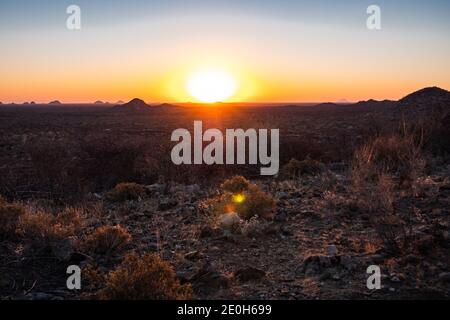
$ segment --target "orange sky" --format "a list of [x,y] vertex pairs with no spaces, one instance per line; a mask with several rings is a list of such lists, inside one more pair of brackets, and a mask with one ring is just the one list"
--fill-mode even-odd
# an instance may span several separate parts
[[370,31],[365,27],[364,14],[354,23],[347,24],[274,18],[269,15],[261,15],[191,12],[180,14],[170,13],[164,15],[118,23],[88,24],[78,31],[67,31],[63,25],[21,27],[16,29],[5,27],[0,34],[0,71],[0,101],[21,103],[26,101],[45,102],[56,99],[64,102],[125,101],[137,97],[150,102],[181,102],[196,101],[185,88],[190,76],[198,70],[209,68],[224,70],[236,79],[237,92],[224,102],[314,102],[346,100],[355,101],[370,99],[397,99],[420,88],[434,85],[450,89],[450,49],[448,30],[433,30],[439,26],[428,25],[411,28],[407,25],[388,25],[380,31]]

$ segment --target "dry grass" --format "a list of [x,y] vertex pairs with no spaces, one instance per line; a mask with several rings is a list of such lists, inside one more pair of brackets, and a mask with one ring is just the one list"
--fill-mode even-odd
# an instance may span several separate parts
[[303,175],[314,175],[323,172],[324,168],[324,164],[319,161],[307,157],[304,161],[300,161],[296,159],[291,159],[283,168],[283,172],[288,178],[293,179],[301,177]]
[[108,255],[121,252],[131,241],[131,236],[127,230],[118,224],[117,226],[103,226],[95,229],[93,233],[87,236],[84,242],[83,247],[85,250],[91,253],[102,254]]
[[73,208],[67,208],[58,214],[56,216],[48,212],[39,210],[32,210],[28,211],[21,217],[19,227],[20,233],[24,238],[41,243],[46,243],[58,241],[75,235],[82,227],[82,218],[79,209]]
[[379,137],[356,150],[351,170],[352,187],[360,211],[368,216],[379,237],[383,241],[385,248],[392,252],[399,252],[407,247],[408,231],[411,223],[410,212],[397,212],[394,207],[394,203],[400,191],[405,192],[413,197],[417,192],[415,186],[425,167],[425,162],[420,143],[416,143],[415,135],[402,133]]
[[21,204],[15,203],[9,203],[4,199],[0,196],[0,238],[8,237],[14,234],[19,224],[20,219],[25,213],[25,209]]
[[425,163],[420,144],[416,143],[413,135],[398,135],[384,136],[379,137],[357,149],[355,153],[352,165],[352,179],[354,187],[358,188],[369,182],[376,180],[379,174],[384,173],[397,176],[402,184],[411,186],[424,170]]
[[148,254],[142,257],[132,253],[126,255],[121,265],[115,270],[110,272],[107,277],[106,286],[100,293],[100,298],[108,300],[185,300],[192,298],[192,291],[190,285],[181,285],[171,265],[154,254]]
[[107,194],[107,199],[113,202],[121,202],[133,200],[138,200],[144,197],[146,193],[145,188],[139,184],[133,183],[120,183],[113,189]]

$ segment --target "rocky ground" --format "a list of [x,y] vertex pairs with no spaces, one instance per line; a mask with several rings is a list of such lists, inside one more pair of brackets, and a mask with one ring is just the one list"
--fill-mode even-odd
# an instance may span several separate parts
[[[414,199],[399,196],[398,203],[413,201],[417,210],[410,237],[415,244],[404,251],[394,253],[387,251],[366,215],[344,202],[354,197],[349,187],[348,175],[336,165],[319,174],[306,176],[296,180],[256,181],[260,188],[276,197],[276,212],[271,222],[257,218],[248,223],[238,232],[230,232],[213,224],[203,202],[221,192],[219,188],[204,190],[197,185],[187,185],[159,183],[145,187],[146,197],[118,203],[109,201],[104,194],[92,194],[88,205],[90,216],[85,222],[84,230],[69,241],[64,239],[42,251],[30,251],[26,242],[19,240],[2,242],[0,254],[3,262],[0,270],[3,274],[1,286],[3,299],[90,299],[98,288],[83,289],[75,293],[65,288],[67,265],[75,264],[82,266],[95,265],[105,273],[114,268],[122,259],[122,254],[112,255],[93,254],[79,249],[75,243],[101,224],[125,226],[133,239],[127,246],[126,251],[155,252],[172,264],[181,283],[191,283],[195,299],[375,299],[450,298],[449,211],[450,190],[449,165],[427,177],[421,184],[421,194]],[[370,290],[366,288],[367,268],[371,265],[379,265],[382,272],[382,290]]]

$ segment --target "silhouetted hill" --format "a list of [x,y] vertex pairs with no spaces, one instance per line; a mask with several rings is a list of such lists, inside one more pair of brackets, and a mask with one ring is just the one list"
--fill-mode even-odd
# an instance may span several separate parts
[[355,105],[353,106],[368,107],[395,107],[397,104],[397,102],[392,100],[382,100],[380,101],[372,99],[370,99],[366,101],[360,101],[352,105]]
[[315,108],[324,108],[333,107],[331,108],[335,107],[339,107],[339,104],[330,102],[325,102],[327,103],[322,103],[315,105]]
[[49,102],[49,105],[61,105],[62,103],[60,101],[56,100]]
[[113,107],[113,110],[118,111],[132,111],[136,112],[137,111],[141,112],[143,111],[147,111],[151,109],[151,106],[147,104],[142,100],[137,98],[133,99],[127,103]]
[[432,107],[437,107],[450,106],[450,92],[446,90],[442,89],[438,87],[429,87],[417,91],[406,96],[399,101],[399,107],[425,107],[427,106]]
[[161,104],[160,104],[154,107],[163,108],[177,108],[178,106],[173,104],[165,103]]

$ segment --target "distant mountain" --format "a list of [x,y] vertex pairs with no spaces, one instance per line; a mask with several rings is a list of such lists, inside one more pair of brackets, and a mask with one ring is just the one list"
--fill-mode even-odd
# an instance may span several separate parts
[[125,102],[121,100],[120,100],[115,103],[117,104],[124,104]]
[[380,101],[372,99],[370,99],[366,101],[360,101],[354,104],[353,105],[353,106],[368,107],[395,107],[397,103],[396,101],[390,100],[382,100]]
[[328,102],[324,103],[321,103],[314,106],[316,108],[330,108],[339,107],[340,105],[336,103]]
[[56,100],[49,102],[49,105],[61,105],[62,103],[60,101]]
[[132,111],[136,112],[137,111],[139,112],[151,110],[152,107],[144,102],[143,100],[136,98],[133,99],[127,103],[113,107],[113,110],[120,111]]
[[178,106],[173,104],[165,103],[157,105],[154,107],[163,108],[177,108]]
[[94,104],[104,104],[104,102],[100,100],[96,101],[95,100]]
[[450,92],[446,90],[442,89],[438,87],[429,87],[417,91],[408,95],[403,98],[398,102],[398,106],[402,108],[444,108],[442,107],[450,108]]
[[30,102],[31,105],[35,105],[36,103],[33,101]]

